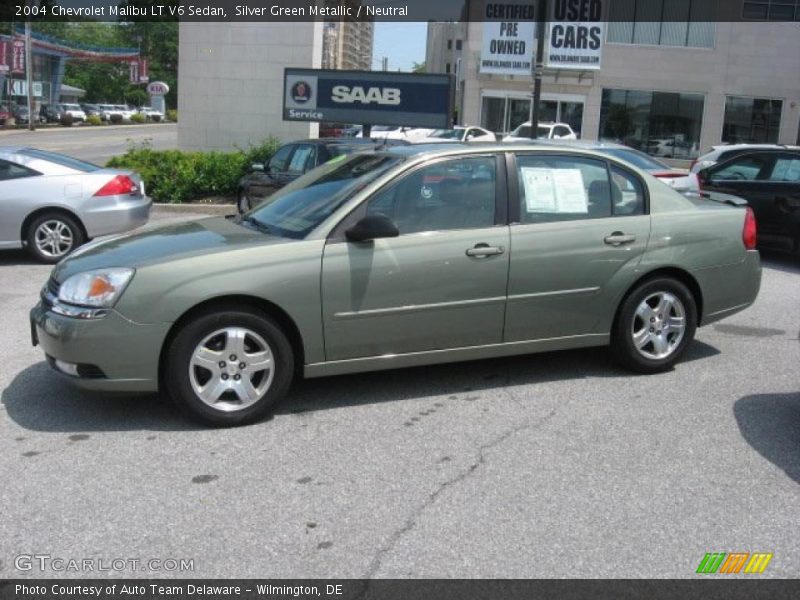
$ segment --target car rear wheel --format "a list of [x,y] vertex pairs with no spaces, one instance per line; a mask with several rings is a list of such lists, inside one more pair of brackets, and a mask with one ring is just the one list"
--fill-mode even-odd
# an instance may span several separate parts
[[247,424],[263,418],[288,391],[294,371],[294,360],[290,343],[280,327],[270,319],[247,308],[210,311],[192,320],[178,332],[168,349],[164,370],[164,381],[169,394],[177,405],[192,418],[205,424],[215,426],[231,426]]
[[617,361],[627,368],[642,373],[655,373],[670,369],[679,359],[693,339],[696,330],[697,316],[696,302],[690,290],[681,282],[672,278],[659,278],[646,281],[635,288],[624,300],[612,333],[612,349]]
[[240,190],[238,194],[237,204],[239,213],[242,214],[249,211],[252,207],[251,202],[249,196],[245,190]]
[[27,237],[27,246],[32,255],[39,261],[47,263],[56,263],[80,245],[85,241],[82,229],[72,217],[59,213],[47,213],[35,218],[28,228]]

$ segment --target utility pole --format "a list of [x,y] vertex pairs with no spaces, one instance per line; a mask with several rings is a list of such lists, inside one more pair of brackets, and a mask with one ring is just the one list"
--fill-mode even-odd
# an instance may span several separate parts
[[533,89],[530,116],[531,127],[530,134],[530,139],[536,139],[538,135],[538,127],[540,115],[541,99],[541,90],[544,67],[544,41],[546,30],[548,0],[538,0],[537,13],[536,33],[537,43],[535,65],[533,73]]
[[387,70],[388,72],[388,57],[383,57],[382,60],[382,71],[386,72]]
[[33,83],[31,41],[31,24],[29,20],[25,22],[25,63],[27,96],[28,118],[28,131],[35,131],[34,103],[33,98]]

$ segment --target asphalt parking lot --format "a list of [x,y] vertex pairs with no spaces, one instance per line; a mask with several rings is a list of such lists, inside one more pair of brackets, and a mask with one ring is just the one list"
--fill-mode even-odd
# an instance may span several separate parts
[[657,577],[692,577],[705,552],[769,552],[775,555],[762,577],[798,577],[800,556],[797,526],[800,500],[800,260],[777,255],[765,255],[762,291],[754,307],[701,331],[687,358],[668,374],[634,377],[611,364],[602,348],[298,382],[273,419],[241,429],[207,430],[187,422],[158,396],[110,396],[71,389],[48,369],[40,349],[31,347],[28,313],[50,271],[19,252],[0,253],[0,301],[5,342],[0,348],[0,577],[80,576],[86,573],[17,570],[14,557],[39,553],[63,559],[194,559],[193,571],[180,573],[125,569],[93,575],[225,577]]

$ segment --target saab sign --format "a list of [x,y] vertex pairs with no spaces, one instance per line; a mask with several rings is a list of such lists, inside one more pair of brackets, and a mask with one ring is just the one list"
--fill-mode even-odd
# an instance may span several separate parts
[[305,121],[319,121],[435,128],[445,128],[452,125],[454,88],[452,75],[447,75],[306,69],[286,68],[284,74],[284,91],[283,112],[284,120]]

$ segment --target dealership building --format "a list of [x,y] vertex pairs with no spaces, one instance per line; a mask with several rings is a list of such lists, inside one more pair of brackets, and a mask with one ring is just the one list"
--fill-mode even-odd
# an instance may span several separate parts
[[[603,0],[602,43],[595,53],[600,63],[589,68],[544,68],[541,120],[567,122],[583,139],[611,139],[666,158],[690,159],[720,143],[759,142],[794,144],[800,142],[800,2],[796,1],[686,0]],[[460,123],[481,125],[499,134],[510,131],[529,118],[532,92],[530,62],[518,61],[515,74],[491,72],[498,69],[485,68],[487,55],[491,53],[487,37],[499,35],[499,23],[475,21],[470,23],[429,23],[426,60],[428,72],[453,73],[457,78],[456,109]],[[704,14],[716,14],[731,20],[717,22],[700,20]],[[771,17],[785,18],[784,22],[766,21]]]
[[[589,23],[599,44],[577,63],[552,66],[553,50],[547,51],[543,82],[542,120],[567,122],[582,138],[618,141],[665,158],[690,159],[722,142],[765,142],[795,144],[800,136],[800,0],[592,0],[591,5],[600,6],[599,23]],[[317,124],[282,120],[284,68],[320,68],[323,64],[326,24],[310,22],[181,23],[179,47],[179,146],[186,149],[227,149],[259,142],[271,134],[285,140],[316,136]],[[531,73],[534,26],[530,14],[511,28],[501,17],[486,22],[488,0],[469,1],[470,22],[429,23],[425,64],[429,73],[450,73],[455,81],[454,107],[458,123],[483,126],[497,133],[506,133],[529,118],[532,83]],[[487,55],[499,48],[518,55],[505,62]],[[559,25],[558,0],[553,0],[550,13],[551,29]],[[535,3],[528,0],[501,0],[502,10],[515,3],[531,8]]]

